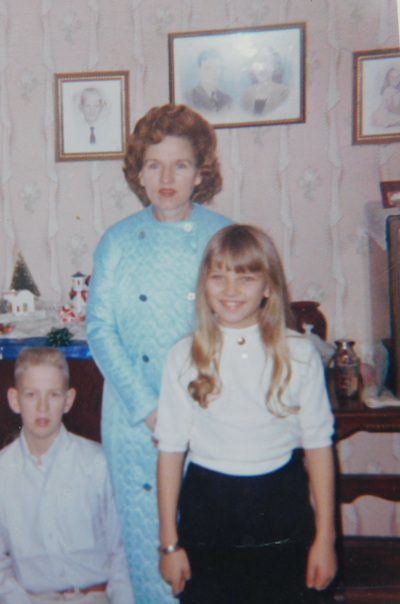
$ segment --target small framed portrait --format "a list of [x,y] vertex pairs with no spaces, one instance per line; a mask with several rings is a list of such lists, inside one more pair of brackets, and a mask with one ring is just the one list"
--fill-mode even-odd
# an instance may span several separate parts
[[223,30],[169,33],[170,102],[178,104],[186,104],[200,113],[216,127],[235,127],[297,123],[305,121],[305,46],[306,28],[305,23],[293,23],[268,26]]
[[353,53],[353,144],[386,144],[400,141],[400,48],[364,51]]
[[382,197],[383,206],[386,208],[400,207],[400,181],[388,181],[384,182],[380,182],[381,193]]
[[126,142],[129,131],[129,71],[112,71],[104,72],[60,73],[54,75],[55,89],[55,161],[113,159],[124,157],[126,149]]

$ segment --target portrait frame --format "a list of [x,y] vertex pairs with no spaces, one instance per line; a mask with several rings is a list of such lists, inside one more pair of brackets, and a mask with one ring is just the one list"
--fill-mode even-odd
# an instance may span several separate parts
[[388,181],[384,182],[380,182],[380,186],[382,198],[383,208],[389,208],[400,207],[400,181]]
[[302,123],[306,121],[306,96],[305,73],[306,43],[306,22],[300,22],[256,27],[168,33],[170,103],[188,105],[202,115],[216,128],[224,128]]
[[120,159],[125,155],[127,139],[129,132],[129,70],[118,71],[63,73],[54,73],[55,135],[55,161],[99,160],[106,159]]
[[387,220],[388,261],[389,273],[390,306],[391,328],[391,354],[394,371],[394,393],[397,398],[400,398],[400,215],[390,215]]
[[353,144],[386,144],[400,141],[400,48],[394,48],[353,52]]

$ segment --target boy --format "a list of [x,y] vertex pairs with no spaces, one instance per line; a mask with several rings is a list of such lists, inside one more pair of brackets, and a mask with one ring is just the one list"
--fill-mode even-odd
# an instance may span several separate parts
[[134,600],[128,574],[118,521],[103,453],[100,445],[68,432],[62,424],[62,416],[72,408],[76,392],[69,385],[68,365],[60,350],[53,348],[41,347],[23,349],[18,356],[15,368],[15,387],[8,390],[9,405],[14,412],[22,415],[22,431],[20,437],[0,452],[0,602],[6,604],[49,604],[66,601],[76,604],[133,604]]

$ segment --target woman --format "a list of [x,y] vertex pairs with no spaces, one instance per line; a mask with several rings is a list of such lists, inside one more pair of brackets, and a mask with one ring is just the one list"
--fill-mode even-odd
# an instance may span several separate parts
[[381,90],[381,103],[377,110],[374,112],[372,117],[374,125],[383,128],[388,128],[392,126],[398,126],[400,123],[400,70],[393,66],[386,74]]
[[289,88],[285,85],[281,83],[283,75],[283,69],[278,55],[262,48],[253,58],[250,71],[253,82],[253,84],[245,89],[242,94],[240,100],[240,105],[243,110],[254,115],[263,115],[272,111],[287,99],[289,92]]
[[222,182],[216,151],[216,137],[212,128],[202,117],[185,106],[166,105],[153,108],[138,122],[129,140],[124,170],[128,183],[146,208],[107,229],[96,249],[87,309],[87,338],[94,358],[105,378],[102,415],[102,439],[110,470],[137,604],[162,604],[173,601],[158,572],[157,538],[158,532],[155,484],[156,450],[152,442],[162,367],[169,348],[193,327],[196,276],[203,251],[210,237],[222,227],[230,223],[229,219],[203,208],[200,204],[210,201],[221,188]]

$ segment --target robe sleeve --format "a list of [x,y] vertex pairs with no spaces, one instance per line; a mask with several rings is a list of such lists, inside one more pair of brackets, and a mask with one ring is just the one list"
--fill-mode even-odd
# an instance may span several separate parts
[[122,252],[112,233],[107,232],[97,246],[94,256],[94,269],[90,280],[86,319],[86,336],[94,359],[104,377],[123,403],[128,421],[132,426],[143,420],[157,407],[158,395],[145,380],[139,359],[131,360],[124,347],[119,334],[116,318],[115,307],[118,302],[114,282],[115,270]]

